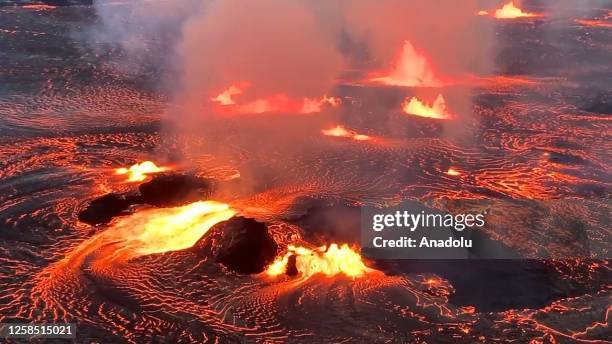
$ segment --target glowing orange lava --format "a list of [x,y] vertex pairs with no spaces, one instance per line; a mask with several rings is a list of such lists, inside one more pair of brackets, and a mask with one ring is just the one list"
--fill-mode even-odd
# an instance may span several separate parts
[[416,50],[414,46],[409,42],[405,41],[400,55],[393,69],[384,76],[371,78],[370,81],[395,86],[418,87],[439,87],[443,84],[435,75],[430,63],[424,55]]
[[451,168],[448,169],[447,172],[444,172],[448,175],[453,176],[459,176],[461,173],[455,169],[451,167]]
[[576,19],[575,22],[579,24],[584,26],[595,27],[608,28],[612,28],[612,22],[603,20],[596,20],[580,19]]
[[533,13],[524,12],[519,8],[514,5],[514,1],[510,1],[504,5],[501,9],[496,10],[493,16],[498,19],[513,19],[517,18],[534,17],[538,15]]
[[26,5],[23,5],[22,8],[35,10],[39,11],[44,10],[55,9],[56,7],[56,6],[44,4],[30,4]]
[[362,275],[370,270],[363,262],[360,254],[351,249],[346,243],[340,246],[334,243],[328,247],[324,246],[313,249],[298,246],[288,245],[288,253],[278,258],[267,268],[266,273],[271,276],[276,276],[285,273],[291,256],[295,256],[296,260],[296,268],[302,278],[308,278],[316,274],[323,274],[327,276],[334,276],[340,274],[355,278]]
[[348,138],[359,141],[371,140],[372,137],[362,134],[358,134],[354,131],[348,130],[344,127],[340,125],[335,126],[329,129],[325,129],[321,130],[322,134],[328,136],[341,137]]
[[159,208],[143,210],[128,217],[121,218],[107,231],[120,238],[123,243],[117,252],[124,252],[130,256],[139,256],[185,249],[193,246],[211,227],[220,222],[230,219],[236,212],[227,204],[214,201],[200,201],[183,206],[172,208]]
[[446,101],[440,93],[434,101],[433,105],[429,106],[429,105],[422,102],[416,97],[412,97],[408,102],[408,98],[403,102],[402,107],[403,111],[407,114],[437,119],[451,119],[455,116],[449,112],[446,105]]
[[132,182],[142,181],[146,179],[149,174],[153,174],[163,172],[171,169],[167,167],[158,167],[154,162],[150,161],[146,161],[139,164],[138,163],[133,165],[129,168],[119,168],[114,171],[118,175],[123,175],[128,174],[128,178],[127,181]]

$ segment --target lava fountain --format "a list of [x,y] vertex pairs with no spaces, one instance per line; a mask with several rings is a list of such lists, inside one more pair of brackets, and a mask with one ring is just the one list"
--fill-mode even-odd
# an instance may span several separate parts
[[494,12],[493,16],[498,19],[510,19],[530,17],[535,17],[539,15],[532,13],[524,12],[519,8],[514,5],[514,1],[509,1],[511,2],[506,3],[502,8],[498,9]]
[[127,182],[136,182],[145,180],[149,174],[152,174],[164,172],[171,169],[168,167],[161,167],[157,166],[154,162],[150,161],[146,161],[141,163],[137,163],[133,165],[129,168],[119,168],[114,171],[118,175],[128,175]]
[[340,246],[334,243],[328,246],[324,246],[313,249],[300,246],[289,245],[288,250],[284,255],[278,258],[267,268],[266,273],[270,276],[277,276],[286,272],[289,265],[290,257],[295,256],[295,268],[304,280],[316,274],[322,274],[328,276],[333,276],[341,274],[354,278],[361,276],[370,270],[363,262],[361,256],[346,244]]
[[453,114],[449,112],[445,100],[441,94],[439,94],[431,106],[421,101],[416,97],[412,97],[410,100],[406,99],[402,104],[402,108],[405,114],[414,115],[424,117],[438,119],[450,119],[455,118]]
[[408,41],[404,41],[401,52],[393,68],[383,76],[371,78],[370,81],[393,86],[418,87],[438,87],[444,84],[436,77],[432,67],[426,56],[420,52]]

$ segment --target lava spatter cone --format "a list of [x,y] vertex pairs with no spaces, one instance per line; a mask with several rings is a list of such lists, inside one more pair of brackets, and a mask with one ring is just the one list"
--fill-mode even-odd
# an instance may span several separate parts
[[130,213],[127,211],[130,206],[138,204],[146,204],[158,207],[174,207],[184,205],[208,198],[212,193],[214,186],[213,181],[189,175],[179,174],[165,174],[156,176],[149,181],[142,184],[138,187],[140,194],[124,194],[110,193],[93,200],[82,210],[78,214],[79,221],[92,225],[96,225],[109,223],[113,218]]
[[216,225],[211,229],[210,236],[211,240],[206,241],[213,246],[212,251],[216,261],[232,271],[242,274],[255,274],[263,272],[268,265],[274,260],[277,254],[278,246],[275,241],[269,233],[266,224],[257,221],[253,219],[237,216]]
[[88,206],[77,214],[79,221],[92,225],[105,224],[111,221],[114,217],[122,215],[135,201],[138,196],[129,196],[113,193],[109,193],[90,202]]
[[212,181],[205,179],[189,175],[177,174],[158,175],[151,180],[140,185],[138,189],[140,191],[142,202],[160,207],[169,207],[183,205],[203,199],[205,199],[211,195],[213,187]]

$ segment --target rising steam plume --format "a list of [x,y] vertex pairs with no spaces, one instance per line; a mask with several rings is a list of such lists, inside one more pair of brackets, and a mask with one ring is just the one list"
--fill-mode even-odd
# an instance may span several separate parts
[[[258,105],[260,110],[269,108],[277,112],[286,112],[282,106],[268,106],[273,101],[290,104],[312,101],[332,94],[341,74],[354,66],[354,60],[361,59],[358,64],[373,71],[392,67],[407,41],[426,57],[437,78],[444,81],[459,79],[468,74],[487,72],[490,68],[491,31],[473,14],[479,10],[475,1],[458,6],[451,0],[433,2],[392,0],[372,1],[359,0],[349,1],[333,0],[324,2],[303,0],[206,1],[202,0],[152,2],[144,1],[117,4],[107,1],[97,2],[98,14],[102,21],[96,36],[125,49],[131,61],[156,61],[170,73],[163,78],[167,83],[160,88],[170,90],[172,100],[168,110],[173,133],[185,137],[206,135],[207,122],[223,114],[222,108],[210,100],[225,90],[241,85],[248,85],[233,97],[232,101]],[[264,130],[266,139],[272,143],[320,131],[320,122],[314,115],[312,120],[286,121],[281,131],[266,125],[249,127],[250,131]],[[454,99],[450,97],[454,109],[465,116],[469,115],[471,104],[469,90],[461,90]],[[346,39],[360,43],[358,48],[345,46]],[[161,38],[167,41],[163,44],[154,44]],[[424,97],[434,99],[436,91]]]

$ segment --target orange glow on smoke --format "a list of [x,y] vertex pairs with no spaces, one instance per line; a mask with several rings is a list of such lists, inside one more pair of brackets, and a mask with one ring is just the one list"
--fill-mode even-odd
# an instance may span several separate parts
[[183,206],[172,208],[159,208],[143,210],[128,217],[122,218],[113,225],[111,229],[123,237],[126,245],[120,250],[126,250],[130,256],[139,256],[185,249],[193,246],[211,227],[220,222],[230,219],[236,212],[227,204],[214,201],[200,201]]
[[433,105],[429,105],[424,103],[417,98],[413,97],[408,101],[407,99],[403,102],[402,107],[403,111],[407,114],[437,119],[451,119],[455,116],[448,111],[445,100],[440,93],[434,101]]
[[217,102],[221,105],[231,105],[235,104],[235,102],[233,98],[233,96],[239,95],[243,93],[243,87],[242,87],[238,85],[232,85],[226,89],[215,97],[211,98],[211,101]]
[[360,276],[369,271],[363,262],[360,254],[351,249],[346,243],[340,246],[334,243],[328,247],[324,246],[313,249],[298,246],[288,245],[288,253],[278,258],[267,268],[266,273],[271,276],[276,276],[285,273],[290,256],[296,256],[296,267],[302,278],[308,278],[316,274],[323,274],[327,276],[334,276],[340,274],[355,278]]
[[138,163],[133,165],[129,168],[119,168],[114,171],[118,175],[128,175],[127,181],[132,182],[142,181],[146,179],[149,174],[153,174],[163,172],[171,169],[167,167],[158,167],[154,162],[150,161],[146,161],[139,164]]
[[241,83],[232,85],[217,95],[211,98],[211,101],[215,102],[223,106],[226,111],[245,114],[255,114],[281,112],[306,114],[321,112],[326,106],[333,107],[338,107],[341,103],[340,98],[330,97],[326,95],[319,98],[307,98],[297,99],[291,98],[284,93],[280,93],[267,97],[255,99],[241,104],[236,101],[235,97],[243,94],[250,85],[249,83]]
[[485,16],[489,14],[488,11],[484,10],[480,10],[482,11],[477,12],[477,15],[481,16]]
[[370,140],[372,139],[370,136],[362,134],[358,134],[354,131],[348,130],[344,127],[340,125],[338,125],[329,129],[324,129],[320,131],[325,135],[329,136],[349,138],[360,141]]
[[284,94],[278,94],[271,97],[256,100],[236,107],[237,112],[245,114],[278,113],[284,112],[289,113],[296,113],[305,114],[321,112],[326,105],[333,107],[337,107],[340,103],[340,99],[336,98],[324,96],[320,98],[304,98],[301,100],[292,99]]
[[414,46],[405,40],[401,52],[392,70],[388,72],[385,76],[371,78],[370,81],[395,86],[418,87],[438,87],[443,84],[435,75],[431,65],[426,56],[416,50]]
[[514,5],[514,1],[510,1],[504,5],[501,9],[496,10],[493,16],[498,19],[511,19],[529,17],[534,17],[538,15],[532,13],[524,12],[519,8]]

